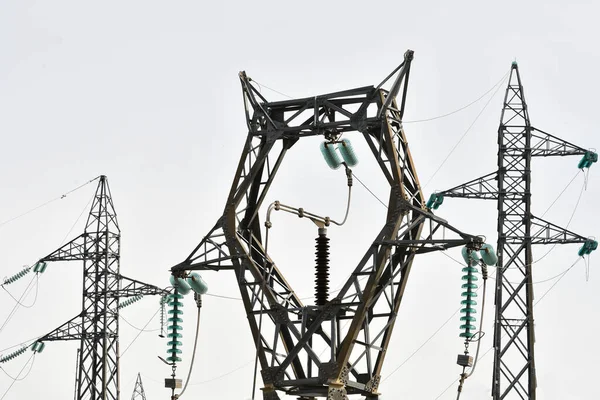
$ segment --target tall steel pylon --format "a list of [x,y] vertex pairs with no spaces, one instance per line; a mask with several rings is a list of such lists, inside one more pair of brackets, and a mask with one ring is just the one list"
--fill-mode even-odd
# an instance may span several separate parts
[[[481,238],[461,232],[426,208],[402,123],[413,51],[405,52],[405,61],[380,84],[306,98],[269,102],[252,83],[244,71],[240,74],[248,131],[246,142],[222,217],[185,260],[171,269],[174,276],[183,277],[191,270],[234,271],[256,347],[263,384],[263,399],[268,400],[279,399],[278,390],[307,400],[326,396],[329,400],[347,399],[347,395],[360,395],[376,400],[383,365],[414,258],[419,254],[464,245],[477,249],[482,243]],[[317,287],[319,298],[316,305],[305,305],[265,250],[264,233],[259,214],[276,174],[286,155],[298,140],[313,136],[322,136],[331,143],[338,142],[342,133],[346,138],[356,135],[366,141],[390,188],[387,216],[382,228],[340,291],[331,300],[322,294],[326,284]],[[396,77],[389,91],[382,89],[383,84]],[[305,215],[303,209],[297,209],[298,215]]]
[[534,353],[534,331],[532,266],[533,262],[532,245],[543,244],[586,243],[588,239],[535,216],[531,213],[531,157],[542,157],[576,155],[594,155],[592,152],[551,135],[531,125],[517,63],[511,65],[511,73],[504,100],[498,135],[498,170],[492,173],[439,193],[442,197],[455,197],[496,200],[498,212],[498,237],[497,252],[498,258],[495,297],[494,352],[495,356],[493,371],[492,394],[494,400],[507,399],[536,399],[536,373]]
[[144,390],[140,373],[138,373],[134,389],[131,400],[146,400],[146,396]]
[[54,330],[40,338],[39,342],[67,340],[80,340],[80,350],[77,374],[76,400],[118,400],[120,396],[119,371],[119,298],[143,295],[160,295],[169,293],[160,288],[122,276],[120,272],[120,240],[121,236],[116,214],[106,176],[100,176],[99,181],[83,233],[37,262],[66,261],[83,261],[83,292],[81,313]]

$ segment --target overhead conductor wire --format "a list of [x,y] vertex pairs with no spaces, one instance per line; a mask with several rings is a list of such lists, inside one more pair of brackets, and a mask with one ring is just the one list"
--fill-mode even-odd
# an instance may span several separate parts
[[410,123],[418,123],[431,121],[439,119],[450,116],[464,110],[474,104],[478,102],[482,99],[499,85],[505,80],[509,73],[506,73],[497,83],[479,97],[466,105],[459,108],[453,111],[437,116],[429,118],[416,120],[403,121],[403,124]]
[[66,197],[70,194],[78,190],[100,178],[99,176],[65,193],[58,197],[52,199],[23,213],[4,221],[0,223],[0,227],[1,227],[13,221],[31,213],[37,210],[58,200],[60,200]]
[[18,308],[21,303],[21,302],[28,293],[28,289],[30,289],[31,285],[34,281],[36,276],[33,276],[31,280],[26,288],[20,297],[17,301],[3,324],[0,328],[0,333],[1,333],[11,319],[16,313]]
[[141,333],[145,331],[146,328],[158,313],[159,312],[161,308],[159,307],[155,313],[152,316],[146,323],[141,330],[140,328],[139,331],[135,337],[129,344],[122,353],[121,352],[120,358],[124,356],[128,349],[131,347],[141,334]]
[[[3,400],[16,382],[24,379],[28,376],[32,369],[33,363],[34,360],[35,362],[35,353],[34,351],[28,360],[24,365],[17,375],[16,378],[10,378],[13,379],[11,383],[3,395],[0,399],[1,400]],[[21,374],[30,363],[31,360],[31,365],[29,370],[25,376],[21,378],[19,378]]]
[[430,183],[450,157],[467,135],[491,102],[495,97],[502,85],[501,85],[508,76],[510,72],[507,72],[501,80],[494,86],[495,90],[473,121],[452,148],[440,164],[433,174],[421,188],[423,189]]

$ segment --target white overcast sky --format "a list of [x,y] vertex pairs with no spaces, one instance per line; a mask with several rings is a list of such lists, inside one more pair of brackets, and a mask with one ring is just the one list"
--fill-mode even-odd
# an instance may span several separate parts
[[[238,73],[242,69],[263,85],[263,94],[273,100],[285,98],[265,86],[296,98],[378,83],[401,62],[406,48],[415,50],[405,120],[415,120],[444,114],[471,102],[499,81],[516,58],[519,64],[533,125],[587,148],[598,147],[597,96],[600,89],[598,6],[595,2],[533,1],[473,2],[281,1],[20,1],[2,0],[0,12],[0,221],[4,221],[58,196],[102,173],[108,176],[122,232],[122,273],[160,286],[167,284],[169,267],[184,259],[220,216],[246,135]],[[597,381],[600,345],[597,339],[600,280],[593,254],[589,283],[581,261],[552,289],[535,310],[539,399],[600,399]],[[189,398],[249,399],[252,385],[253,345],[241,302],[205,296],[200,341]],[[397,368],[455,312],[460,302],[460,266],[440,254],[416,258],[383,371],[384,378]],[[8,276],[58,247],[93,195],[95,183],[0,228],[0,276]],[[314,138],[293,147],[267,201],[279,200],[336,217],[342,215],[346,195],[343,172],[327,169]],[[56,262],[40,278],[36,306],[21,309],[0,333],[0,350],[46,333],[81,311],[81,264]],[[460,373],[455,357],[462,349],[457,315],[411,359],[379,386],[384,399],[435,399]],[[498,126],[504,85],[425,191],[427,195],[495,170]],[[356,184],[348,225],[330,230],[332,249],[332,287],[339,285],[352,270],[384,222],[385,210],[366,190]],[[312,294],[315,226],[296,218],[276,214],[269,251],[301,297]],[[38,356],[26,380],[16,382],[4,399],[72,399],[77,343],[53,342]],[[404,125],[422,183],[426,183],[484,106],[488,97],[456,115],[431,122]],[[130,399],[136,374],[141,371],[148,400],[169,398],[161,382],[171,371],[155,357],[166,355],[166,343],[151,332],[142,334],[121,358],[122,399]],[[541,215],[577,172],[578,157],[533,160],[533,213]],[[436,213],[466,232],[486,235],[489,243],[496,244],[495,203],[448,199]],[[597,211],[600,184],[595,165],[569,229],[586,236],[597,234],[600,220]],[[534,281],[554,277],[576,260],[578,245],[558,246],[534,267]],[[388,196],[380,171],[358,135],[352,140],[361,162],[353,171],[382,199]],[[544,218],[565,226],[572,213],[584,181],[581,174]],[[489,353],[466,384],[463,400],[489,397],[492,359]],[[132,325],[145,326],[158,307],[158,298],[147,298],[121,312]],[[232,272],[204,273],[212,294],[239,297]],[[190,360],[194,321],[192,301],[187,299],[183,361],[179,377],[184,377]],[[492,296],[489,292],[483,349],[492,346]],[[122,321],[120,343],[123,351],[139,332]],[[5,291],[0,292],[0,321],[4,321],[15,303]],[[1,366],[14,377],[24,365],[28,355]],[[6,287],[19,296],[30,277]],[[556,281],[534,285],[537,299]],[[0,397],[13,381],[1,373]],[[75,237],[83,228],[81,219],[68,236]],[[454,385],[440,399],[454,399]],[[550,248],[536,248],[533,255],[538,258]],[[157,317],[146,328],[158,329]],[[460,259],[459,249],[448,254]]]

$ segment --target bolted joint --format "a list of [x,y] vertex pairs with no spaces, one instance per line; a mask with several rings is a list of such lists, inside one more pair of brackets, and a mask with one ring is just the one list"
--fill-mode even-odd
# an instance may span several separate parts
[[278,367],[268,367],[261,370],[261,374],[265,387],[272,387],[274,392],[274,385],[279,384],[283,379],[283,371]]

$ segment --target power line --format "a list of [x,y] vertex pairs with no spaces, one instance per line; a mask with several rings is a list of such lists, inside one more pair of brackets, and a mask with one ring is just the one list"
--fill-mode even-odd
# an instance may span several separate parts
[[131,327],[139,331],[146,332],[154,332],[160,330],[160,328],[148,330],[141,328],[136,327],[136,326],[131,323],[120,314],[119,313],[119,317],[126,323]]
[[33,282],[36,276],[34,276],[30,282],[9,314],[3,324],[0,328],[0,334],[6,326],[10,320],[16,313],[20,304],[20,303],[24,298],[28,292],[28,290]]
[[260,83],[254,79],[250,79],[250,81],[257,83],[261,88],[263,87],[274,92],[290,99],[292,99],[292,97],[275,89],[272,88]]
[[[582,257],[578,257],[576,261],[566,270],[562,273],[556,276],[560,276],[544,294],[534,303],[534,306],[538,304],[561,280],[579,261],[581,261]],[[555,276],[554,278],[550,278],[552,279],[556,278]]]
[[252,360],[254,359],[250,360],[244,364],[228,372],[203,381],[198,382],[189,384],[190,386],[194,386],[201,385],[215,381],[221,379],[238,371],[252,364],[254,360]]
[[568,188],[581,172],[579,169],[575,175],[563,189],[559,194],[548,207],[540,217],[541,218],[543,218],[554,205],[560,198],[565,192]]
[[451,112],[434,117],[424,119],[405,121],[403,121],[403,124],[408,123],[415,123],[426,122],[435,120],[443,118],[454,114],[466,109],[467,108],[481,100],[483,98],[504,81],[509,74],[511,72],[509,71],[494,85],[482,95],[470,103]]
[[121,354],[120,357],[121,358],[124,356],[127,351],[133,344],[138,338],[145,329],[150,323],[160,310],[160,306],[157,310],[143,327],[138,333],[133,340],[129,344]]
[[70,194],[99,179],[99,176],[67,192],[58,197],[52,199],[23,213],[11,218],[0,223],[0,227],[1,227],[9,223],[29,214],[54,202],[62,199],[66,197]]
[[26,308],[30,308],[34,306],[37,300],[39,288],[39,277],[37,273],[35,276],[35,281],[36,283],[35,288],[36,288],[35,292],[35,296],[33,301],[31,305],[26,305],[22,303],[17,299],[6,289],[5,285],[2,285],[2,287],[17,304],[22,307]]
[[355,174],[356,173],[352,172],[353,177],[356,178],[356,179],[368,192],[376,199],[387,209],[388,207],[375,193],[368,188],[366,184],[361,181]]
[[78,217],[67,233],[64,237],[59,246],[59,247],[62,246],[65,242],[69,235],[77,224],[95,197],[95,193],[88,203],[87,203]]
[[20,370],[16,378],[14,378],[12,382],[7,389],[3,395],[0,399],[1,400],[3,400],[8,393],[12,387],[17,381],[18,380],[22,380],[26,378],[28,376],[32,369],[33,364],[33,360],[31,363],[31,366],[29,370],[25,376],[23,378],[19,379],[20,375],[32,359],[35,360],[35,353],[34,351],[21,370]]
[[428,180],[421,188],[424,189],[438,173],[446,162],[463,140],[483,113],[494,98],[501,86],[501,83],[508,77],[508,72],[497,86],[494,92],[472,122],[447,155],[438,167],[433,174]]

